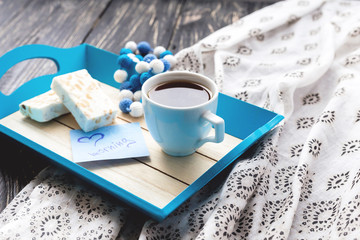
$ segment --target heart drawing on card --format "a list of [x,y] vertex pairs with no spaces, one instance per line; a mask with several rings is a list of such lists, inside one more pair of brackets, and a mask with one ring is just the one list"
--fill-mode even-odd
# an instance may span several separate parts
[[104,138],[105,135],[102,133],[95,133],[93,134],[89,137],[82,137],[78,138],[77,142],[78,141],[80,143],[90,143],[94,142],[94,146],[96,146],[97,142]]

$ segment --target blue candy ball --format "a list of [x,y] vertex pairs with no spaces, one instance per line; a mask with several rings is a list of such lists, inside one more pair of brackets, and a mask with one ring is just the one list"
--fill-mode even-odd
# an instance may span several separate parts
[[160,58],[162,58],[167,55],[173,55],[173,53],[171,51],[167,50],[165,51],[160,54]]
[[163,62],[164,66],[164,71],[162,72],[165,72],[169,70],[171,66],[171,64],[169,63],[170,62],[165,59],[159,59]]
[[151,47],[149,43],[145,41],[141,41],[143,42],[139,42],[137,46],[138,51],[139,49],[140,54],[144,56],[145,55],[149,53],[151,51],[152,51]]
[[131,58],[125,54],[126,55],[120,55],[117,60],[117,62],[120,67],[125,69],[126,70],[130,70],[135,64]]
[[124,54],[133,53],[131,49],[127,48],[122,48],[120,51],[120,55]]
[[131,85],[131,89],[134,93],[135,92],[140,89],[141,89],[142,84],[141,84],[140,80],[140,76],[139,74],[135,74],[131,76],[129,80],[129,81]]
[[148,54],[144,56],[143,61],[147,62],[148,63],[149,63],[153,60],[158,58],[153,54]]
[[127,90],[131,90],[132,87],[130,81],[126,81],[122,83],[119,88],[120,91],[126,89]]
[[140,75],[140,80],[141,84],[144,84],[146,80],[153,76],[155,74],[153,74],[149,72],[145,72]]
[[128,98],[125,98],[121,100],[119,106],[120,110],[124,113],[129,113],[131,111],[130,108],[131,103],[132,105],[132,100]]

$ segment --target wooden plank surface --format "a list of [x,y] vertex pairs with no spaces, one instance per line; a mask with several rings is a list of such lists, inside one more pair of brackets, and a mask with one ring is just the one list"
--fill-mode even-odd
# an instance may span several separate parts
[[122,1],[112,1],[109,7],[104,15],[96,26],[84,41],[88,43],[100,48],[116,53],[124,46],[127,41],[135,41],[137,42],[145,40],[149,42],[152,46],[159,45],[166,47],[168,46],[174,27],[179,16],[183,1],[179,0],[168,1],[164,0],[149,1],[133,0],[126,0]]
[[[184,157],[180,159],[178,158],[169,156],[162,152],[159,146],[153,139],[148,131],[142,128],[142,132],[150,154],[150,158],[141,158],[138,160],[144,164],[156,169],[169,175],[189,185],[195,180],[199,177],[207,170],[217,162],[210,158],[204,156],[204,155],[197,153],[194,160],[194,156]],[[79,129],[78,125],[72,116],[68,114],[56,120],[73,129]],[[117,118],[114,124],[122,124],[129,123],[129,121],[125,121],[121,118]],[[237,141],[238,143],[241,141]]]
[[[180,0],[176,1],[154,0],[150,1],[130,0],[125,1],[109,0],[100,1],[92,0],[66,0],[62,1],[40,0],[0,0],[0,55],[20,45],[37,43],[48,44],[59,47],[71,47],[86,42],[113,52],[117,53],[127,40],[133,40],[137,42],[145,40],[154,45],[162,45],[176,52],[195,43],[212,32],[231,23],[241,17],[274,2],[270,0],[258,1],[229,0],[221,1],[192,1]],[[0,133],[0,148],[3,154],[0,160],[0,211],[8,204],[21,189],[49,163],[43,156]],[[56,71],[55,65],[50,60],[31,60],[27,62],[18,64],[0,79],[0,91],[9,94],[20,85],[28,80],[38,76]]]

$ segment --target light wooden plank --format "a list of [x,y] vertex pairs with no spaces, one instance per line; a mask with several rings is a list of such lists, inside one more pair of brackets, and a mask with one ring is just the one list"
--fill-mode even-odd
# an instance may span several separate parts
[[[217,162],[201,154],[195,153],[189,156],[183,157],[173,157],[166,154],[162,151],[160,147],[151,136],[147,130],[143,129],[142,130],[143,135],[151,157],[145,159],[140,157],[138,160],[149,166],[150,166],[175,178],[190,185],[192,183]],[[68,114],[56,119],[60,122],[72,128],[76,129],[80,128],[76,122],[72,115]],[[123,119],[117,118],[113,124],[124,124],[128,122]]]
[[42,123],[37,122],[25,117],[18,111],[0,120],[0,124],[24,136],[40,145],[45,147],[49,149],[55,153],[67,159],[72,159],[71,149],[69,149],[70,139],[69,128],[65,126],[53,121]]
[[172,178],[133,159],[120,159],[122,160],[98,161],[79,164],[90,171],[135,195],[161,208],[164,207],[188,186]]
[[[163,207],[187,187],[187,185],[165,174],[134,159],[127,159],[121,161],[95,162],[84,166],[94,173],[149,202],[159,207]],[[66,126],[55,121],[44,123],[39,123],[24,117],[20,112],[16,112],[0,120],[0,124],[12,130],[21,134],[31,140],[41,145],[71,161],[72,156],[71,151],[69,128]]]

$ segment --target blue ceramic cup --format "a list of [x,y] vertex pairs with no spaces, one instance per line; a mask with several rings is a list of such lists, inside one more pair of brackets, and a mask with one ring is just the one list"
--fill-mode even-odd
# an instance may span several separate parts
[[[144,109],[145,120],[149,131],[154,139],[161,147],[163,151],[169,155],[176,156],[185,156],[193,153],[206,142],[212,142],[219,143],[223,141],[225,132],[225,125],[224,120],[215,114],[217,107],[219,93],[216,85],[212,80],[205,76],[194,73],[182,71],[173,71],[159,74],[152,77],[145,82],[142,87],[142,102]],[[161,84],[173,81],[180,81],[187,81],[199,84],[207,88],[211,93],[211,97],[207,102],[189,107],[177,107],[169,106],[156,102],[147,95],[151,89]],[[216,132],[214,136],[208,136],[213,125]]]

